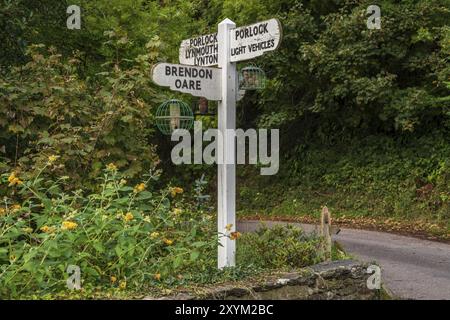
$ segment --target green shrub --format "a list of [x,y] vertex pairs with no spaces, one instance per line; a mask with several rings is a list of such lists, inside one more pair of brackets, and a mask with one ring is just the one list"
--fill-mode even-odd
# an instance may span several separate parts
[[[152,110],[159,100],[151,86],[147,74],[158,56],[160,41],[156,36],[147,43],[148,54],[136,57],[132,62],[110,61],[103,66],[102,72],[89,79],[79,77],[78,69],[83,59],[78,55],[68,58],[60,55],[53,47],[47,49],[42,45],[31,45],[27,52],[30,60],[27,64],[14,68],[6,75],[0,75],[0,166],[0,173],[11,170],[19,170],[32,176],[44,165],[50,155],[59,155],[59,166],[53,168],[54,177],[68,175],[72,180],[71,187],[88,186],[100,174],[103,162],[115,162],[127,177],[134,177],[156,166],[158,159],[154,145],[148,141],[154,133]],[[126,42],[113,32],[107,32],[109,38],[104,47],[126,46]]]
[[56,165],[56,158],[50,158],[47,164],[33,180],[23,180],[16,174],[2,175],[2,182],[24,199],[20,205],[11,198],[5,198],[0,210],[0,294],[1,298],[16,297],[31,293],[52,293],[66,290],[67,267],[72,264],[80,267],[83,288],[116,288],[136,290],[143,287],[176,281],[193,273],[202,273],[215,268],[215,256],[217,241],[212,216],[200,210],[190,210],[189,206],[183,206],[180,198],[183,191],[180,187],[167,188],[159,192],[153,188],[158,172],[149,173],[146,179],[134,187],[128,186],[114,164],[108,165],[99,184],[99,192],[84,196],[82,191],[66,192],[64,187],[71,182],[66,176],[54,181],[44,178],[42,174]]
[[320,261],[317,251],[319,239],[305,237],[299,229],[279,227],[241,236],[239,232],[222,235],[238,242],[238,267],[216,270],[218,239],[215,222],[208,205],[208,196],[202,195],[207,182],[203,178],[198,180],[194,189],[197,202],[183,197],[184,190],[179,187],[169,187],[159,190],[154,188],[160,172],[150,171],[145,180],[131,187],[113,163],[107,165],[97,187],[98,192],[73,191],[66,186],[72,182],[67,175],[53,181],[49,173],[58,163],[58,156],[51,156],[43,168],[31,179],[23,178],[19,173],[11,172],[0,177],[0,184],[10,190],[0,206],[0,298],[65,296],[67,292],[68,266],[79,266],[81,274],[81,287],[86,291],[128,290],[133,293],[154,288],[170,288],[181,284],[208,283],[226,280],[234,280],[260,272],[277,268],[301,267]]
[[256,266],[268,268],[295,268],[302,267],[317,263],[321,261],[319,250],[320,238],[310,238],[305,236],[302,230],[289,225],[287,226],[277,226],[270,228],[264,227],[254,233],[243,234],[238,250],[238,259],[248,264],[252,264]]
[[277,177],[260,177],[251,167],[242,173],[238,206],[251,214],[261,212],[279,215],[319,215],[320,207],[326,204],[334,215],[341,215],[391,217],[407,219],[422,218],[431,222],[450,222],[450,145],[447,138],[449,130],[439,130],[427,135],[412,134],[404,138],[394,138],[381,134],[364,137],[347,137],[344,142],[326,146],[315,140],[300,146],[289,154],[286,159],[281,159],[280,171]]

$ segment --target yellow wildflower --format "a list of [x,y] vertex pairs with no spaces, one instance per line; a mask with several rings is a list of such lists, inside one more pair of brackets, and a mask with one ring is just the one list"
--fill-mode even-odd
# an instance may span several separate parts
[[159,273],[157,273],[154,275],[154,279],[158,281],[160,281],[161,277],[161,274]]
[[129,212],[124,216],[124,220],[127,222],[128,222],[134,219],[134,217],[132,213],[130,212]]
[[113,172],[117,171],[117,166],[113,163],[109,163],[106,167],[107,170]]
[[176,215],[178,215],[182,213],[182,209],[178,208],[174,208],[173,213]]
[[14,180],[15,178],[16,180],[15,172],[12,172],[8,178],[8,182],[12,183]]
[[159,237],[159,233],[157,232],[152,232],[150,235],[151,238],[154,239],[158,238]]
[[169,246],[173,244],[173,240],[168,239],[164,238],[163,240],[165,244]]
[[113,283],[114,284],[117,280],[118,279],[114,276],[112,276],[110,277],[111,283]]
[[18,178],[17,177],[15,173],[16,172],[12,172],[8,178],[9,186],[19,185],[22,184],[22,181]]
[[170,192],[172,196],[173,197],[174,197],[178,194],[184,193],[183,192],[184,190],[182,188],[178,187],[172,187],[174,188],[170,188]]
[[121,179],[119,183],[121,184],[119,185],[126,185],[127,184],[127,180],[125,179]]
[[6,212],[7,211],[3,208],[0,208],[0,216],[4,215]]
[[233,225],[234,224],[227,224],[225,227],[226,230],[229,231],[230,231]]
[[64,221],[62,224],[62,230],[72,230],[77,228],[78,224],[74,222],[70,221]]
[[121,281],[119,284],[119,288],[123,290],[124,289],[125,289],[127,284],[126,281]]
[[146,186],[145,183],[141,183],[137,185],[136,185],[134,189],[134,192],[137,193],[144,191]]
[[54,227],[50,227],[46,225],[45,225],[39,229],[41,230],[41,231],[45,233],[50,233],[54,232]]
[[230,236],[230,240],[234,240],[238,239],[241,235],[241,233],[239,232],[231,232]]
[[19,204],[15,204],[11,206],[12,211],[15,212],[21,209],[21,206]]
[[50,155],[48,158],[48,163],[51,164],[55,162],[59,157],[59,156],[54,155]]

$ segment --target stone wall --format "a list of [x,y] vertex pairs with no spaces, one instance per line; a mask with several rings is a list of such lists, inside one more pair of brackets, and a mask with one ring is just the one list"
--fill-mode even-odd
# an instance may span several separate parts
[[[348,299],[379,299],[381,295],[380,290],[368,290],[366,282],[370,275],[366,273],[367,265],[354,260],[341,260],[331,262],[321,263],[294,273],[280,274],[276,276],[271,276],[251,285],[233,285],[219,286],[212,288],[206,289],[200,294],[182,293],[172,296],[164,297],[159,299],[191,300],[198,299],[214,299],[223,300],[234,299],[257,300],[261,299],[276,300],[315,300]],[[149,297],[145,299],[153,299]]]

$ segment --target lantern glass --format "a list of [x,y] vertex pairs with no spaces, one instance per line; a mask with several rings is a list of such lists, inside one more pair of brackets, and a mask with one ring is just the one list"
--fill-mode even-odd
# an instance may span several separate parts
[[158,108],[155,115],[156,123],[158,128],[163,134],[168,135],[172,134],[173,131],[177,129],[184,129],[188,130],[192,128],[194,119],[193,113],[190,107],[185,103],[179,100],[172,99],[161,104]]
[[266,84],[266,76],[264,71],[260,68],[256,66],[248,66],[241,69],[239,73],[239,90],[260,90],[265,88]]

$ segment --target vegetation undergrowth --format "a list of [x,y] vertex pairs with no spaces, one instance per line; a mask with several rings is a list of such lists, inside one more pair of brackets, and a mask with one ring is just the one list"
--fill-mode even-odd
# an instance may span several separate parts
[[439,238],[450,239],[450,150],[447,137],[448,133],[436,131],[432,134],[421,136],[413,135],[408,138],[396,139],[380,135],[354,139],[334,144],[311,143],[300,146],[280,161],[280,172],[277,178],[259,176],[254,168],[246,167],[240,170],[238,208],[242,208],[240,216],[285,216],[294,218],[311,217],[319,222],[320,207],[327,204],[335,221],[348,225],[379,228],[385,227],[396,232],[406,231],[430,234]]
[[[203,178],[197,181],[194,195],[191,201],[182,188],[169,186],[160,190],[154,188],[154,182],[159,179],[160,172],[149,172],[143,181],[133,187],[129,185],[112,162],[103,171],[103,177],[99,178],[98,191],[86,193],[82,190],[68,191],[65,187],[70,181],[66,176],[53,181],[50,168],[58,165],[58,157],[50,156],[46,164],[32,180],[26,180],[14,172],[1,176],[2,185],[7,185],[10,190],[10,196],[4,198],[0,210],[0,297],[5,298],[29,297],[46,298],[71,296],[66,281],[72,281],[74,266],[79,268],[80,284],[85,296],[123,296],[163,290],[192,283],[196,285],[238,279],[276,268],[289,267],[303,267],[320,261],[320,239],[302,236],[301,231],[288,229],[263,230],[259,235],[242,235],[238,231],[219,235],[238,242],[238,267],[217,271],[216,258],[218,239],[214,214],[204,202],[209,198],[202,194],[207,182]],[[75,292],[73,296],[78,297],[83,293]],[[261,253],[255,256],[254,249]]]

